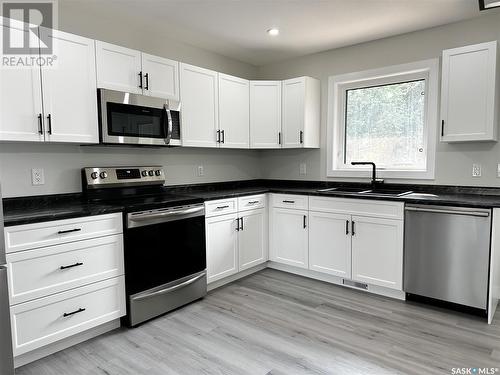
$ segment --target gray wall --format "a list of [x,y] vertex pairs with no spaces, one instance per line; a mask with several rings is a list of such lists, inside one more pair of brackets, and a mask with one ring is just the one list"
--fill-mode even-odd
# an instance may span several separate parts
[[[315,77],[321,80],[322,99],[321,122],[321,150],[288,150],[263,152],[262,171],[264,178],[326,180],[326,128],[327,106],[327,80],[329,76],[438,57],[444,49],[493,40],[500,40],[500,11],[491,11],[486,15],[466,21],[353,46],[310,55],[283,62],[260,67],[259,79],[284,79],[304,75]],[[409,182],[416,182],[458,185],[500,186],[500,179],[496,177],[497,163],[500,163],[500,143],[441,144],[437,145],[435,181],[419,181],[413,180]],[[482,164],[482,178],[471,178],[473,162]],[[299,165],[302,161],[307,164],[307,176],[299,176]]]
[[[259,151],[198,149],[154,149],[83,147],[75,145],[58,145],[22,143],[16,144],[0,144],[0,178],[3,197],[64,193],[81,191],[80,168],[86,166],[119,165],[140,165],[147,164],[162,165],[166,168],[168,184],[196,183],[260,178]],[[133,25],[122,23],[115,19],[106,19],[96,14],[92,14],[70,2],[60,2],[59,17],[59,28],[68,32],[121,45],[226,73],[248,78],[256,78],[257,67],[162,36],[156,36],[134,29]],[[45,185],[31,186],[31,168],[45,168]],[[205,170],[204,177],[197,177],[197,165],[203,165]]]

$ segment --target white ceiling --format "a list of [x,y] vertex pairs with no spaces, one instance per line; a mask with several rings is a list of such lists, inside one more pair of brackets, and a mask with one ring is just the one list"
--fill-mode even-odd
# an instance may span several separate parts
[[[478,0],[58,0],[77,7],[81,6],[98,15],[128,23],[133,23],[135,27],[161,35],[169,35],[182,41],[209,50],[255,65],[262,65],[294,57],[436,26],[474,17],[479,15]],[[265,31],[271,27],[278,27],[281,34],[277,37],[270,37]]]

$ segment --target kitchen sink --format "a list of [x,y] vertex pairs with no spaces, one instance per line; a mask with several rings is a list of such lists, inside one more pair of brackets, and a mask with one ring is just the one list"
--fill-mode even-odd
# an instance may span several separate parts
[[337,188],[332,188],[317,190],[318,192],[323,193],[363,193],[369,191],[367,188],[353,187],[335,187]]
[[360,192],[360,194],[367,195],[390,196],[388,197],[399,197],[407,195],[413,193],[412,191],[403,190],[387,189],[370,189],[372,190],[368,190]]

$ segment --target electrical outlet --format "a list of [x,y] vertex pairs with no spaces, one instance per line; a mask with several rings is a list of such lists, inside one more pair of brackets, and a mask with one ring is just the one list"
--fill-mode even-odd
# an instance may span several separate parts
[[197,173],[198,177],[200,177],[204,176],[204,167],[203,165],[199,165],[197,168]]
[[497,165],[497,177],[500,177],[500,163],[498,164]]
[[481,164],[473,164],[472,167],[472,176],[475,177],[481,177]]
[[32,185],[44,185],[45,181],[44,176],[44,169],[40,168],[34,168],[31,170],[32,178]]
[[305,176],[307,172],[306,167],[306,163],[300,163],[299,168],[299,174],[303,176]]

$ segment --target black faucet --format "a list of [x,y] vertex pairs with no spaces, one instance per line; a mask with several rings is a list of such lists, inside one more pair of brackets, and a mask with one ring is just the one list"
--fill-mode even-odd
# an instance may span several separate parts
[[365,162],[362,161],[358,162],[351,162],[351,165],[371,165],[372,167],[372,179],[371,183],[373,188],[375,188],[377,184],[381,184],[385,181],[382,179],[377,179],[376,176],[376,164],[373,162]]

